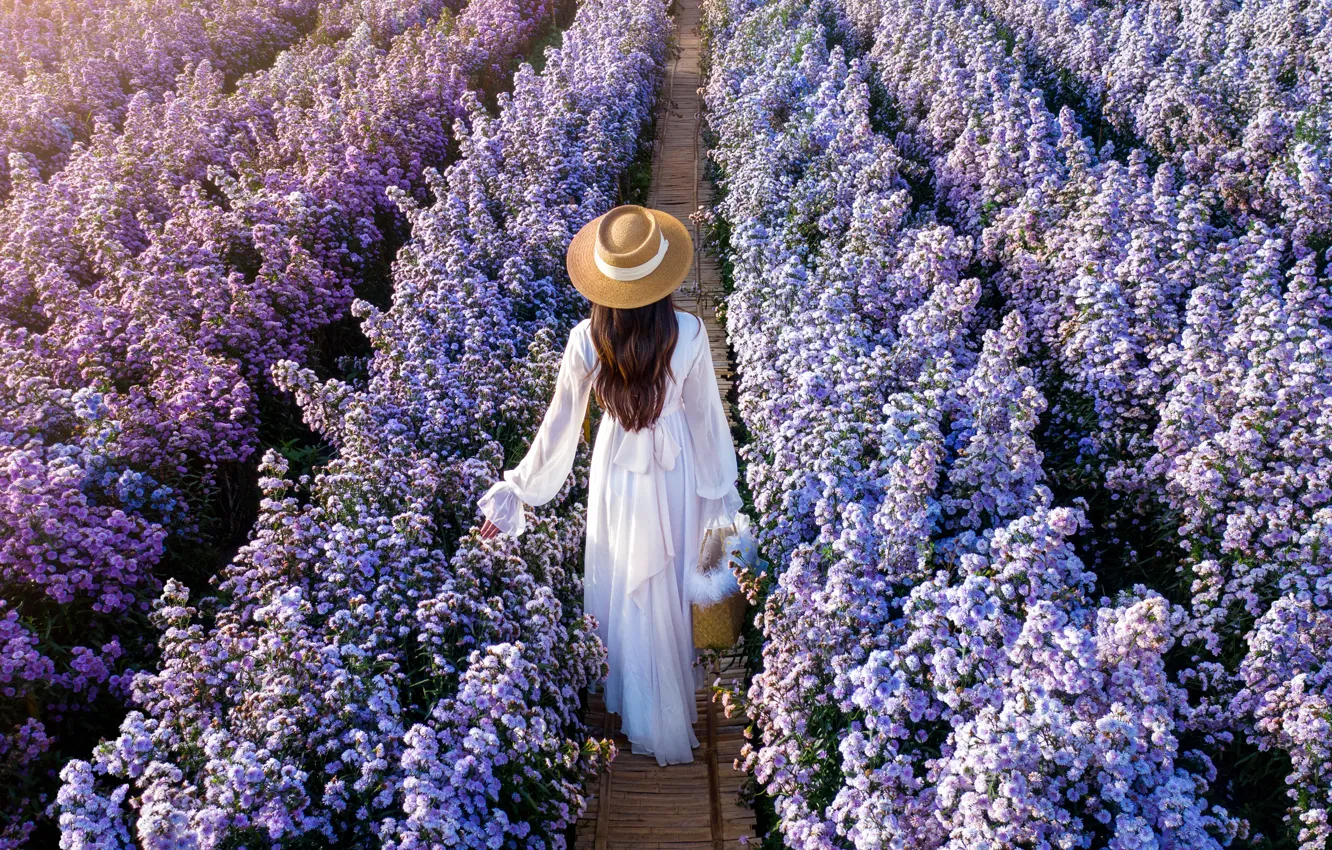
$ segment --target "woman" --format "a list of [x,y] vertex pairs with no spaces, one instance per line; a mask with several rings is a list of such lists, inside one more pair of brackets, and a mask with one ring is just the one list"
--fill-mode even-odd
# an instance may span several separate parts
[[591,318],[574,327],[563,356],[553,399],[526,457],[483,495],[479,505],[486,518],[481,537],[521,534],[525,527],[524,505],[541,505],[557,495],[572,468],[590,391],[595,391],[603,416],[592,452],[585,551],[585,609],[596,617],[598,634],[608,649],[609,673],[605,683],[606,710],[617,714],[634,753],[654,755],[660,765],[693,761],[697,712],[693,695],[703,680],[703,669],[695,667],[690,604],[683,594],[685,574],[696,567],[704,530],[730,524],[740,506],[735,452],[716,383],[707,335],[699,318],[674,309],[670,295],[689,274],[694,248],[687,228],[673,215],[633,205],[622,205],[587,223],[572,240],[565,261],[574,286],[593,303]]

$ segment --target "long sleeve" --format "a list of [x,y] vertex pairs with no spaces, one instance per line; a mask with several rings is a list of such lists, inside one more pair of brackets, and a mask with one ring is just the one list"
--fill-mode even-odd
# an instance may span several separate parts
[[696,454],[697,495],[706,501],[703,525],[704,529],[731,524],[743,503],[736,488],[738,470],[734,444],[719,391],[708,339],[700,321],[699,333],[703,336],[695,342],[700,348],[682,384],[683,406]]
[[529,450],[516,468],[503,472],[503,480],[497,482],[481,497],[478,504],[486,518],[506,534],[519,537],[526,529],[524,505],[539,506],[553,499],[561,489],[571,471],[578,445],[593,379],[595,359],[584,321],[571,334],[562,359],[552,400]]

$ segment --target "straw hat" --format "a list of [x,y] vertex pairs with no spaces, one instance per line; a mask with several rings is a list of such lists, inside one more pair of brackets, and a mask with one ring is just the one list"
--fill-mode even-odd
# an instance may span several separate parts
[[676,289],[687,276],[693,262],[693,245],[689,230],[679,219],[665,212],[634,205],[621,205],[588,222],[572,239],[566,255],[566,267],[575,288],[592,302],[614,308],[629,309],[653,303]]

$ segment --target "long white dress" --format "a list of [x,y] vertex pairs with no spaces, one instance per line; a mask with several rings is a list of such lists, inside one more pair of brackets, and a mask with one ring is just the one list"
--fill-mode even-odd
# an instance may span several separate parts
[[[695,664],[690,605],[683,593],[685,574],[696,567],[704,529],[731,523],[742,504],[735,486],[737,471],[735,449],[720,398],[707,336],[698,317],[676,310],[679,329],[662,414],[652,427],[629,433],[610,414],[601,418],[591,458],[585,550],[585,609],[596,617],[598,634],[608,649],[609,672],[604,691],[607,710],[620,715],[622,730],[636,753],[654,755],[660,765],[690,762],[699,743],[692,727],[698,716],[693,694],[703,681],[704,670]],[[523,505],[541,505],[555,497],[571,471],[594,378],[599,365],[586,319],[572,330],[558,375],[554,397],[527,455],[483,496],[478,505],[487,518],[506,534],[519,536],[526,527]]]

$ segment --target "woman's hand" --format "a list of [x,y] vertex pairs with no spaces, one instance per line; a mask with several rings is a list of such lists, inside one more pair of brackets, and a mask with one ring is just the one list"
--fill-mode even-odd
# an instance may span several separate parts
[[499,528],[487,519],[484,522],[480,532],[480,536],[482,540],[490,540],[497,536],[501,533]]

